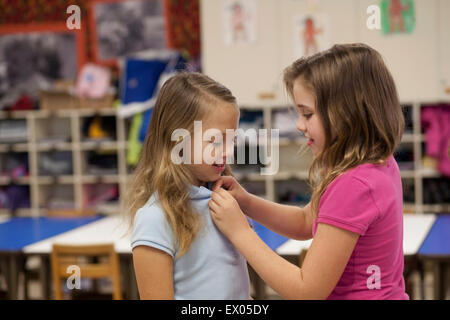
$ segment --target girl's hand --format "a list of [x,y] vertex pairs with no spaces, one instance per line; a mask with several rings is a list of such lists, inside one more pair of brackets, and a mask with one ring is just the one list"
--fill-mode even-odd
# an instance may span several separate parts
[[208,204],[210,209],[211,216],[215,224],[224,235],[232,242],[238,236],[246,232],[251,230],[246,217],[240,208],[238,203],[231,193],[220,187],[218,190],[214,191]]
[[218,180],[216,181],[213,187],[213,191],[216,192],[222,188],[226,190],[235,198],[238,203],[240,208],[241,208],[245,211],[250,195],[236,180],[236,179],[230,176],[223,176]]

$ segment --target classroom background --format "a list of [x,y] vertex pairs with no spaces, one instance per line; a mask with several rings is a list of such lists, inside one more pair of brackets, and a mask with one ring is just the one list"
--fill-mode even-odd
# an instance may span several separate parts
[[[248,191],[276,202],[303,206],[309,202],[308,169],[313,156],[302,148],[306,142],[296,131],[289,100],[282,85],[282,70],[296,59],[326,49],[336,43],[364,42],[382,54],[396,81],[404,113],[406,126],[402,142],[394,154],[401,170],[403,187],[405,276],[407,291],[412,299],[449,299],[450,221],[450,1],[446,0],[40,0],[16,1],[0,0],[0,299],[138,299],[138,293],[133,270],[129,240],[124,234],[127,227],[120,221],[124,206],[124,193],[138,158],[160,84],[177,70],[202,72],[229,87],[237,98],[241,111],[240,128],[279,129],[279,169],[274,175],[260,175],[264,161],[233,166],[235,175]],[[299,266],[311,242],[288,240],[255,223],[255,230],[271,248]],[[251,269],[252,297],[256,299],[280,299]],[[263,144],[247,143],[246,150],[264,148]]]

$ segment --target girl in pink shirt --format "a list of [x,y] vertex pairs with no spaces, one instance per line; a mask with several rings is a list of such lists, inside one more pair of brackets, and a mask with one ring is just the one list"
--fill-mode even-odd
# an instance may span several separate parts
[[[216,184],[209,205],[212,218],[217,226],[241,252],[261,278],[281,296],[288,299],[408,299],[403,278],[403,232],[402,187],[399,169],[392,155],[401,138],[404,127],[404,121],[395,84],[379,53],[366,45],[360,44],[337,45],[326,51],[297,60],[284,71],[284,82],[299,114],[297,129],[305,135],[314,156],[309,178],[312,189],[311,202],[303,208],[277,204],[257,197],[248,193],[231,177],[222,177]],[[270,249],[248,225],[244,213],[274,231],[288,237],[301,240],[314,238],[301,268],[285,260]]]

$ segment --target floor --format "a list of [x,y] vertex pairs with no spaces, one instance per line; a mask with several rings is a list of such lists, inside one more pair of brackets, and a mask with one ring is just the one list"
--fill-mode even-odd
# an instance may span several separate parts
[[[424,283],[425,294],[424,297],[421,297],[420,290],[420,276],[418,272],[412,274],[409,279],[412,284],[412,293],[411,298],[414,300],[419,300],[423,299],[428,300],[432,300],[434,295],[433,284],[433,273],[427,268],[425,272]],[[36,279],[29,282],[28,290],[29,294],[29,299],[34,299],[38,300],[43,299],[42,288],[39,280]],[[282,299],[278,294],[269,287],[265,286],[266,299],[273,300],[277,300]],[[100,283],[99,288],[101,292],[110,292],[110,285],[108,281],[104,281]],[[6,288],[5,279],[0,274],[0,289]],[[22,286],[19,290],[19,299],[24,299],[24,291]],[[446,300],[450,300],[450,287],[446,295]],[[254,296],[253,286],[251,286],[251,293]],[[23,277],[20,277],[18,281],[23,282]],[[445,279],[447,280],[442,281],[449,281],[449,279]],[[88,285],[83,285],[84,288]],[[1,300],[1,293],[0,298]]]
[[[29,299],[42,299],[42,289],[39,281],[30,281],[29,286]],[[429,273],[425,275],[425,299],[429,300],[433,299],[433,289],[432,274]],[[411,298],[415,300],[421,300],[420,294],[419,285],[420,278],[418,273],[412,275],[411,280],[414,283],[413,288],[413,293]],[[274,291],[270,287],[266,286],[266,299],[271,300],[278,300],[283,299]],[[19,299],[24,299],[24,294],[23,290],[19,290]],[[447,293],[446,299],[450,301],[450,289]],[[107,293],[107,287],[106,285],[102,287]]]

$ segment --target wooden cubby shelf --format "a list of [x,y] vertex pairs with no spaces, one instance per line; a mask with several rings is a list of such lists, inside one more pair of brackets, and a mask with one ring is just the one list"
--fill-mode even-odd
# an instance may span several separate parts
[[[15,143],[5,143],[0,141],[0,162],[10,155],[23,154],[28,159],[28,176],[16,178],[0,175],[0,189],[13,184],[29,188],[30,200],[30,208],[20,208],[15,211],[15,215],[34,216],[45,215],[48,209],[45,205],[54,189],[59,187],[72,195],[66,200],[73,204],[74,210],[92,209],[111,214],[124,212],[124,193],[132,173],[131,167],[127,165],[126,160],[128,130],[131,120],[118,117],[116,109],[80,110],[45,110],[8,112],[0,111],[0,121],[13,119],[26,121],[28,140]],[[273,175],[261,175],[257,167],[233,166],[235,176],[250,192],[255,193],[267,199],[283,203],[281,192],[285,192],[292,182],[294,191],[302,193],[307,183],[309,166],[312,160],[311,152],[298,153],[299,147],[307,141],[297,133],[289,136],[281,136],[278,144],[280,161],[279,170]],[[422,166],[425,138],[421,128],[420,115],[422,106],[434,104],[429,102],[414,102],[401,104],[411,118],[403,136],[401,146],[408,146],[413,155],[413,160],[401,170],[402,183],[413,188],[413,197],[404,201],[404,212],[448,212],[450,207],[449,203],[435,204],[424,203],[424,179],[443,177],[440,173]],[[95,184],[103,184],[117,186],[119,191],[119,200],[100,204],[93,208],[83,208],[83,186]],[[115,132],[112,138],[95,140],[86,138],[83,133],[83,122],[92,117],[106,117],[115,119]],[[40,171],[40,162],[45,154],[69,153],[71,165],[69,172],[53,175]],[[269,130],[274,128],[274,113],[289,108],[288,106],[273,106],[266,102],[258,106],[241,106],[242,111],[260,112],[262,116],[262,127]],[[104,172],[88,171],[87,156],[93,152],[105,153],[117,158],[117,165]],[[291,203],[305,203],[305,198],[301,197]],[[0,215],[12,213],[7,209],[0,209]]]
[[[19,208],[13,213],[18,216],[44,216],[48,210],[63,208],[57,208],[45,207],[55,189],[66,190],[69,198],[63,200],[73,203],[73,210],[95,210],[102,213],[115,214],[122,212],[123,208],[123,193],[130,174],[127,174],[126,155],[127,137],[124,124],[127,120],[117,116],[117,110],[112,108],[95,110],[83,109],[19,111],[0,111],[0,121],[14,119],[25,119],[27,127],[28,141],[19,143],[0,143],[0,157],[4,157],[11,153],[27,153],[28,177],[12,178],[5,176],[0,176],[0,187],[6,187],[11,184],[26,185],[30,187],[30,208]],[[99,204],[92,208],[83,207],[83,186],[90,184],[106,184],[117,185],[119,189],[119,200]],[[83,124],[86,119],[94,116],[114,118],[116,131],[111,139],[86,139],[83,134]],[[113,172],[91,174],[87,172],[87,153],[95,151],[106,152],[117,157],[117,167]],[[46,154],[57,154],[65,153],[70,156],[71,167],[69,171],[61,174],[50,174],[41,171],[40,162]],[[11,211],[7,209],[0,209],[0,215],[12,215]]]
[[[441,172],[427,168],[423,168],[422,161],[424,155],[422,145],[426,142],[425,137],[422,131],[420,119],[421,109],[424,106],[437,105],[443,101],[417,101],[402,103],[402,107],[411,118],[405,129],[400,146],[409,145],[412,150],[414,158],[414,162],[411,169],[401,169],[401,174],[402,180],[411,180],[414,186],[414,202],[404,201],[404,212],[413,212],[418,213],[427,212],[438,213],[449,212],[450,205],[446,203],[440,204],[425,204],[423,199],[424,183],[424,178],[442,178]],[[297,134],[289,137],[280,136],[279,141],[279,148],[280,166],[278,172],[271,176],[262,176],[259,172],[241,173],[237,167],[234,168],[234,172],[237,179],[243,180],[250,184],[265,183],[264,191],[259,194],[267,199],[274,201],[281,202],[277,184],[283,181],[292,180],[302,181],[306,183],[308,178],[308,168],[313,158],[310,153],[300,155],[284,150],[290,148],[294,150],[300,146],[305,144],[306,139]],[[253,112],[258,111],[262,112],[263,116],[264,128],[269,129],[274,128],[274,113],[284,109],[289,109],[289,106],[278,106],[265,102],[260,106],[243,106],[240,110]],[[283,164],[283,160],[287,158],[292,160],[292,162],[297,161],[299,168],[291,166],[287,169]],[[411,107],[411,111],[406,109]]]

